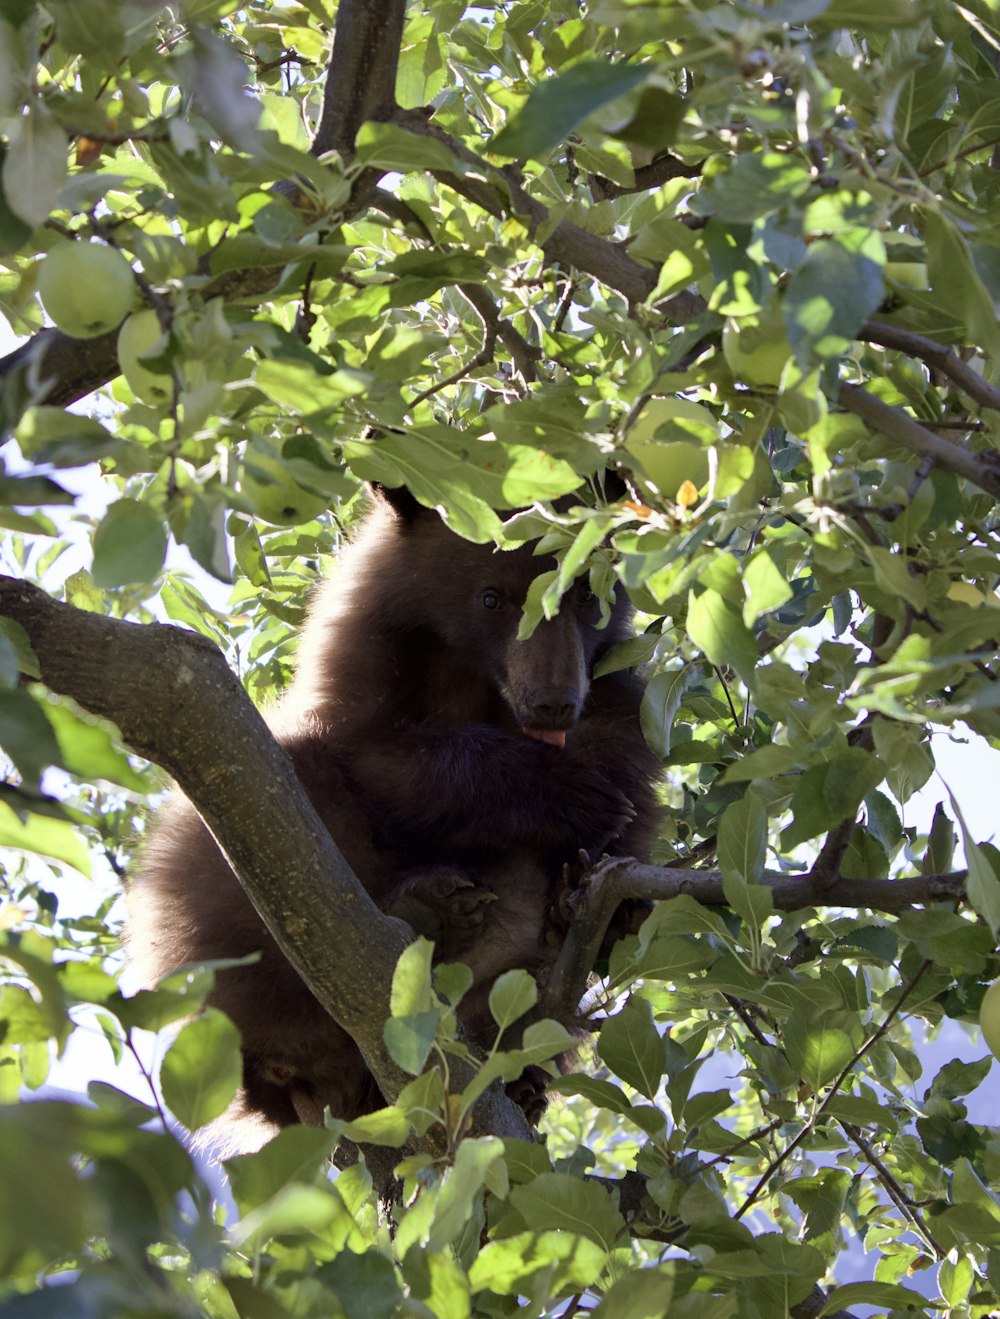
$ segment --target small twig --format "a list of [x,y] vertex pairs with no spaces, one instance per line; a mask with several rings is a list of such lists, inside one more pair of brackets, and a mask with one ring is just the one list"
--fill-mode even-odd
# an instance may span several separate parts
[[170,1130],[168,1118],[163,1108],[151,1074],[145,1066],[135,1045],[130,1028],[125,1035],[125,1043],[149,1089],[155,1107],[162,1125],[165,1132]]
[[919,177],[924,178],[943,168],[978,152],[989,150],[1000,143],[1000,136],[980,143],[974,144],[967,148],[952,155],[938,159],[931,165],[925,167],[918,171]]
[[725,1000],[739,1017],[757,1043],[764,1047],[773,1047],[772,1042],[766,1038],[754,1021],[746,1005],[734,995],[724,994]]
[[410,408],[414,407],[467,376],[472,372],[490,363],[494,357],[496,341],[496,333],[489,327],[485,327],[482,347],[468,362],[440,381],[415,395],[409,402]]
[[165,132],[154,132],[142,129],[117,132],[106,132],[81,130],[73,136],[77,142],[85,141],[107,145],[122,145],[126,143],[137,141],[151,143],[157,143],[169,141],[169,134]]
[[[721,872],[646,865],[629,858],[606,858],[591,871],[583,885],[571,897],[573,916],[558,957],[550,970],[535,1015],[557,1017],[574,1012],[586,992],[587,973],[595,963],[612,916],[622,902],[632,899],[660,901],[686,894],[706,906],[727,906]],[[770,888],[774,909],[787,911],[831,904],[880,911],[898,912],[920,904],[964,901],[966,870],[955,873],[881,880],[839,878],[834,897],[808,874],[790,875],[779,872],[765,872],[758,882]]]
[[844,1082],[861,1060],[887,1032],[891,1024],[899,1014],[904,1004],[925,973],[934,964],[927,958],[903,990],[881,1024],[856,1051],[831,1085],[826,1095],[795,1136],[766,1169],[734,1216],[735,1221],[741,1219],[757,1200],[770,1180],[815,1127],[839,1091]]
[[881,1184],[899,1211],[904,1216],[940,1259],[946,1257],[947,1251],[935,1238],[924,1222],[922,1217],[917,1211],[914,1203],[876,1153],[859,1128],[853,1124],[838,1118],[839,1124],[848,1136],[857,1146],[874,1170]]
[[729,1163],[739,1150],[766,1137],[784,1125],[785,1119],[781,1118],[775,1118],[769,1124],[756,1130],[740,1140],[727,1151],[701,1165],[703,1169],[710,1168],[720,1163]]
[[713,670],[724,692],[733,722],[736,729],[740,729],[740,721],[728,685],[720,668],[713,665]]
[[587,177],[592,197],[597,202],[613,199],[658,187],[678,177],[693,178],[701,175],[705,161],[690,165],[668,153],[645,165],[634,169],[632,185],[620,185],[600,174],[592,174]]
[[553,317],[552,329],[553,333],[559,333],[571,308],[577,285],[575,280],[568,279]]
[[505,345],[521,378],[528,384],[537,378],[537,364],[542,356],[541,350],[529,343],[506,318],[500,316],[494,303],[481,285],[462,283],[457,287],[480,317],[485,328],[491,330]]

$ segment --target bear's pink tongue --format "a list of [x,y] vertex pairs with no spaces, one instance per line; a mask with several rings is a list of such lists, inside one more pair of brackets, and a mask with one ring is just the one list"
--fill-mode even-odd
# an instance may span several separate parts
[[521,730],[530,738],[561,748],[565,748],[566,740],[566,730],[549,730],[525,728]]

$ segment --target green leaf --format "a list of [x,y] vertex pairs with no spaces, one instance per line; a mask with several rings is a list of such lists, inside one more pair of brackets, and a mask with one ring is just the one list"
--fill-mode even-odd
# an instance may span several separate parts
[[[474,1292],[488,1291],[504,1296],[524,1295],[526,1283],[543,1286],[549,1295],[558,1296],[584,1290],[594,1284],[607,1266],[607,1251],[588,1236],[563,1229],[523,1232],[503,1239],[488,1242],[477,1255],[468,1272],[470,1286]],[[582,1185],[575,1179],[571,1179],[576,1187]]]
[[402,1016],[394,1016],[387,1021],[384,1028],[384,1040],[391,1056],[398,1066],[411,1075],[418,1075],[423,1069],[434,1043],[442,1012],[439,1008]]
[[885,1306],[894,1311],[902,1309],[926,1312],[926,1301],[919,1294],[896,1284],[880,1282],[858,1282],[835,1287],[828,1293],[825,1304],[817,1313],[817,1319],[840,1312],[846,1307],[861,1305]]
[[511,1190],[510,1201],[528,1228],[538,1231],[556,1229],[587,1238],[610,1253],[614,1249],[624,1224],[613,1198],[606,1188],[595,1182],[583,1182],[577,1177],[554,1172],[541,1174],[529,1183],[516,1186]]
[[762,801],[752,792],[748,792],[743,798],[727,807],[719,824],[718,835],[718,860],[725,880],[733,879],[745,885],[755,884],[763,872],[767,843],[767,811]]
[[465,1273],[452,1254],[414,1247],[407,1251],[402,1268],[411,1294],[437,1319],[469,1319],[471,1312],[469,1283]]
[[197,1130],[223,1113],[236,1093],[242,1078],[242,1064],[239,1031],[223,1012],[210,1008],[202,1015],[187,1023],[181,1030],[164,1056],[160,1072],[160,1084],[165,1102],[177,1118],[190,1130]]
[[645,633],[617,643],[601,656],[594,668],[593,675],[595,679],[606,674],[639,667],[651,659],[660,640],[659,636],[653,633]]
[[29,113],[18,118],[13,125],[6,155],[2,163],[2,185],[7,204],[20,220],[33,227],[42,223],[55,206],[59,191],[67,172],[68,142],[64,128],[38,98],[33,98]]
[[93,581],[104,589],[135,583],[143,583],[153,581],[163,566],[167,545],[167,538],[162,521],[148,505],[131,499],[120,499],[108,509],[94,536]]
[[67,821],[31,812],[20,818],[6,802],[0,801],[0,847],[8,847],[23,852],[41,855],[70,866],[88,878],[92,875],[88,850],[75,827]]
[[369,378],[364,372],[349,370],[323,371],[318,360],[315,368],[305,364],[285,359],[266,359],[258,363],[254,376],[254,383],[261,391],[275,402],[291,409],[294,413],[306,416],[335,409],[347,400],[364,394],[368,390]]
[[434,944],[421,936],[405,948],[399,958],[395,969],[391,991],[390,1008],[394,1016],[404,1016],[419,1012],[427,1012],[435,1005],[432,984],[432,963]]
[[930,208],[925,219],[925,233],[927,245],[927,264],[930,283],[941,306],[947,308],[967,331],[971,339],[990,355],[1000,353],[1000,331],[992,299],[984,286],[973,261],[966,241],[953,221],[937,208]]
[[686,629],[691,640],[705,655],[710,663],[720,668],[732,667],[744,682],[750,683],[757,660],[756,645],[739,612],[715,590],[706,589],[697,594],[693,591],[689,593]]
[[602,1026],[597,1045],[599,1055],[612,1071],[651,1100],[655,1097],[665,1068],[665,1045],[653,1022],[650,1004],[643,998],[633,995],[618,1014],[605,1020]]
[[645,688],[640,709],[640,722],[645,740],[652,750],[662,758],[670,753],[673,722],[681,703],[689,671],[685,667],[679,670],[659,670],[652,676]]
[[391,1319],[398,1314],[401,1290],[392,1261],[378,1248],[373,1247],[358,1255],[345,1250],[322,1267],[321,1277],[332,1289],[342,1307],[345,1319]]
[[461,174],[464,168],[447,144],[427,135],[411,133],[397,125],[369,121],[363,124],[358,133],[356,143],[357,160],[361,164],[386,170],[397,170],[403,173],[415,170],[438,170]]
[[605,1294],[599,1305],[590,1312],[594,1319],[660,1319],[669,1314],[674,1291],[672,1264],[668,1263],[656,1267],[627,1272],[617,1280]]
[[515,116],[491,141],[489,150],[508,157],[542,159],[565,139],[581,121],[609,102],[618,98],[642,83],[650,76],[650,66],[640,64],[613,64],[587,61],[579,64],[534,87],[525,104]]
[[752,792],[748,792],[743,798],[727,807],[719,824],[718,839],[718,858],[723,877],[723,888],[728,904],[744,921],[754,937],[773,913],[773,900],[770,888],[756,882],[763,873],[767,844],[767,811],[762,801]]
[[969,901],[973,908],[991,929],[995,938],[1000,937],[1000,880],[984,850],[972,839],[955,797],[948,788],[950,801],[961,831],[968,869],[966,888]]
[[357,1143],[365,1143],[400,1148],[405,1144],[410,1132],[410,1125],[407,1114],[398,1106],[393,1105],[373,1111],[343,1125],[343,1131],[346,1136]]
[[0,144],[0,256],[16,253],[27,242],[32,230],[32,225],[26,222],[12,207],[6,196],[5,173],[5,164],[7,153],[7,144]]
[[62,764],[59,745],[46,708],[28,690],[17,688],[11,690],[0,690],[0,745],[16,766],[26,783],[37,783],[42,771],[49,766]]
[[882,301],[884,291],[882,273],[885,256],[881,235],[869,229],[857,229],[817,240],[809,248],[805,260],[791,276],[782,304],[789,340],[801,365],[808,368],[823,360],[837,357],[845,352],[861,327]]
[[76,467],[95,460],[114,450],[119,443],[111,433],[95,419],[49,406],[37,406],[27,410],[16,429],[15,435],[24,455],[38,462],[51,463],[58,467]]
[[747,598],[742,611],[743,621],[750,629],[762,614],[776,610],[792,598],[792,591],[784,576],[779,570],[768,550],[762,549],[753,555],[746,564],[743,575]]
[[536,1004],[538,997],[538,987],[534,977],[524,970],[515,968],[500,975],[491,988],[489,995],[489,1008],[495,1022],[503,1030],[527,1013]]
[[855,1053],[856,1047],[844,1023],[831,1014],[808,1020],[793,1018],[785,1023],[784,1033],[785,1049],[789,1062],[801,1078],[817,1092],[836,1079]]
[[926,606],[926,589],[921,579],[912,572],[910,566],[904,557],[880,546],[867,546],[865,552],[872,565],[878,586],[894,597],[898,596],[918,610],[923,610]]
[[117,747],[115,736],[110,727],[95,717],[79,710],[65,700],[51,699],[46,704],[46,713],[57,739],[63,767],[82,778],[89,780],[102,779],[141,794],[150,791],[150,783],[133,770],[125,754]]
[[327,1179],[329,1156],[336,1140],[333,1134],[321,1128],[293,1126],[284,1129],[253,1155],[239,1155],[226,1161],[226,1171],[238,1209],[243,1216],[266,1203],[291,1183],[319,1184]]
[[953,823],[944,810],[943,803],[939,802],[936,806],[929,833],[927,850],[921,863],[921,874],[946,874],[952,865],[957,840]]
[[[56,1138],[58,1126],[46,1131],[44,1118],[57,1105],[50,1103],[0,1107],[0,1160],[6,1185],[19,1188],[17,1212],[0,1215],[0,1270],[5,1278],[22,1278],[26,1287],[35,1286],[34,1275],[55,1258],[74,1255],[93,1226],[98,1206],[95,1190],[78,1177],[72,1161],[72,1151],[63,1140]],[[35,1312],[41,1319],[45,1306]]]
[[503,1142],[498,1137],[488,1136],[483,1138],[462,1140],[453,1165],[448,1172],[436,1201],[433,1218],[426,1244],[430,1251],[442,1250],[456,1241],[472,1217],[473,1207],[481,1198],[484,1186],[492,1170],[501,1162],[504,1152]]
[[855,816],[865,796],[880,783],[884,775],[884,768],[881,762],[863,748],[851,747],[840,753],[827,762],[806,771],[799,779],[790,805],[795,819],[782,833],[782,846],[790,848],[831,828],[842,821]]

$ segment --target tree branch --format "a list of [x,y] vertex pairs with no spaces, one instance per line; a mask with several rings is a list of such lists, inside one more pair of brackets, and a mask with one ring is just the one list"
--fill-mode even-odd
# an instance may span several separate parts
[[357,133],[363,122],[370,120],[380,121],[390,118],[395,106],[395,82],[404,21],[405,0],[341,0],[337,10],[335,35],[319,123],[310,150],[316,156],[333,149],[348,155],[353,150]]
[[990,451],[975,453],[931,432],[900,409],[886,404],[864,389],[842,382],[839,388],[839,401],[843,407],[861,417],[871,429],[879,432],[895,443],[970,481],[994,497],[1000,497],[1000,454]]
[[[0,615],[20,623],[33,647],[45,685],[117,725],[127,745],[169,771],[202,816],[278,946],[330,1015],[354,1038],[388,1101],[411,1079],[394,1064],[382,1040],[395,962],[413,935],[405,924],[381,912],[346,863],[296,778],[292,765],[216,647],[198,634],[159,624],[142,625],[103,617],[56,601],[35,585],[0,575]],[[475,1111],[472,1130],[531,1139],[522,1115],[496,1084]],[[457,1089],[471,1081],[475,1069],[456,1058],[451,1068]]]
[[[589,971],[595,964],[611,918],[621,903],[630,900],[662,901],[684,894],[707,906],[727,906],[721,871],[684,870],[643,864],[629,858],[609,858],[595,866],[571,900],[573,917],[562,948],[549,974],[537,1011],[540,1016],[559,1016],[576,1009],[585,993]],[[839,879],[832,893],[823,876],[766,872],[759,882],[770,888],[775,909],[789,911],[818,906],[854,907],[895,913],[916,905],[964,899],[966,870],[948,874],[880,880]]]
[[858,338],[901,351],[926,362],[936,370],[950,379],[962,390],[985,407],[1000,411],[1000,390],[992,385],[946,346],[922,335],[877,322],[867,322],[859,332]]
[[[500,217],[512,210],[529,223],[532,234],[550,223],[549,210],[524,190],[512,169],[498,171],[418,111],[401,109],[394,112],[393,121],[414,134],[431,137],[445,145],[472,172],[463,175],[437,170],[431,171],[436,178],[492,215]],[[620,244],[598,237],[567,221],[561,221],[540,244],[549,262],[574,268],[591,275],[627,298],[630,303],[642,303],[654,292],[658,279],[658,271],[634,260]],[[700,295],[683,292],[661,304],[660,309],[668,321],[685,325],[704,311],[706,305]],[[509,195],[514,205],[509,205],[504,194]]]

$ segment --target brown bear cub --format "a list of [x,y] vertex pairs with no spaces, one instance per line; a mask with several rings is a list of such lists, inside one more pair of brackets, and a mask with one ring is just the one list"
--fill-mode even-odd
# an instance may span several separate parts
[[[655,829],[657,764],[639,729],[642,682],[625,671],[592,679],[596,660],[630,633],[630,607],[619,589],[608,625],[600,627],[600,605],[580,578],[563,599],[559,613],[523,641],[516,640],[522,606],[532,579],[555,564],[528,545],[505,553],[463,540],[404,491],[380,491],[360,533],[316,596],[302,637],[296,679],[271,721],[315,806],[351,867],[377,903],[436,941],[438,958],[469,963],[475,980],[459,1011],[467,1028],[489,1039],[488,990],[497,974],[516,966],[538,974],[553,959],[552,918],[567,866],[584,851],[647,858]],[[145,984],[187,963],[261,953],[255,964],[218,972],[211,1002],[228,1013],[242,1033],[245,1071],[240,1113],[271,1128],[320,1119],[326,1105],[338,1117],[353,1118],[384,1103],[353,1042],[324,1011],[278,950],[205,827],[186,800],[177,796],[152,825],[129,901],[128,951]]]

